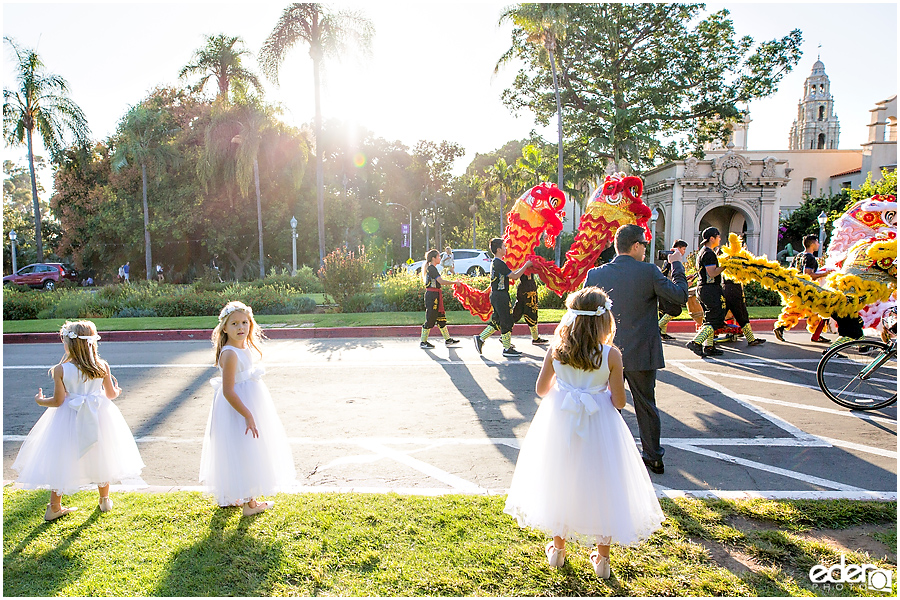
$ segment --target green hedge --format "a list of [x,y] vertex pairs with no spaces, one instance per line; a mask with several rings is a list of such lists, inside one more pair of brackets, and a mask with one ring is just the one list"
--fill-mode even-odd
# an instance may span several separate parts
[[28,289],[22,289],[18,286],[6,285],[3,290],[3,320],[22,320],[37,319],[39,313],[50,306],[53,299],[51,294]]
[[279,281],[261,285],[205,283],[190,286],[141,282],[105,286],[93,291],[78,288],[69,290],[59,289],[53,292],[35,291],[7,286],[3,296],[3,319],[8,320],[61,318],[72,319],[139,316],[215,316],[229,300],[239,300],[251,306],[256,314],[292,314],[313,312],[316,307],[315,301],[299,292],[298,287],[291,282]]

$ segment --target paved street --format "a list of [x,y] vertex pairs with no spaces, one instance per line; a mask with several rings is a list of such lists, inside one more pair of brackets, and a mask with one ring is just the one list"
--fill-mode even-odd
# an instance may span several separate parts
[[[539,404],[533,386],[544,354],[525,337],[513,338],[524,358],[506,361],[496,336],[485,345],[484,357],[477,354],[470,338],[450,350],[437,341],[435,351],[420,351],[417,339],[278,340],[265,343],[266,380],[292,442],[298,474],[297,491],[396,491],[402,493],[503,493],[511,480],[519,445]],[[678,343],[665,343],[667,368],[659,373],[658,402],[661,411],[666,473],[651,477],[660,495],[715,493],[722,496],[763,495],[770,497],[865,497],[897,499],[897,406],[868,414],[851,412],[830,402],[815,385],[815,369],[822,346],[810,343],[807,332],[788,333],[786,345],[765,334],[768,344],[750,350],[743,341],[719,346],[727,352],[718,360],[700,359],[683,347],[690,335],[678,334]],[[197,483],[202,438],[213,393],[207,380],[215,375],[209,341],[185,342],[105,342],[100,348],[125,392],[116,402],[132,429],[147,467],[142,476],[148,486],[193,488]],[[6,344],[3,356],[3,480],[15,479],[10,466],[25,436],[43,411],[32,399],[38,387],[53,391],[46,369],[60,359],[60,344]],[[635,436],[638,430],[629,398],[624,417]]]

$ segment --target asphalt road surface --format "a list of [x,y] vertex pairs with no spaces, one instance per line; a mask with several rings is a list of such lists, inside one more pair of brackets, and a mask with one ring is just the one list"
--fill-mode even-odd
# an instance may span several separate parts
[[[268,341],[264,347],[265,378],[292,443],[298,478],[294,491],[347,491],[431,494],[458,493],[504,493],[512,477],[519,446],[540,403],[533,389],[544,353],[526,337],[513,338],[524,357],[506,361],[495,335],[479,357],[470,338],[449,350],[438,340],[433,351],[420,350],[417,339],[384,338]],[[897,405],[870,413],[852,412],[830,402],[816,386],[815,369],[823,346],[810,343],[807,332],[788,333],[784,344],[765,334],[768,344],[749,349],[744,341],[720,345],[726,355],[714,360],[699,358],[684,348],[688,334],[665,344],[667,368],[659,372],[657,390],[665,454],[665,475],[650,475],[660,496],[711,495],[726,497],[824,498],[829,497],[894,499],[897,491]],[[209,342],[106,342],[100,348],[124,391],[117,402],[137,441],[146,466],[141,479],[113,489],[199,489],[198,474],[202,439],[213,395],[208,380],[215,375]],[[61,344],[5,344],[3,355],[3,474],[5,482],[16,479],[10,467],[25,436],[44,410],[33,401],[38,388],[53,392],[47,369],[60,359]],[[637,428],[630,397],[623,415],[635,437]]]

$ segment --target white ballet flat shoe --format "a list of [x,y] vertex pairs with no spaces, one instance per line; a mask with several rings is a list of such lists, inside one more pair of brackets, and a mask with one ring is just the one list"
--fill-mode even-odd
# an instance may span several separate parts
[[565,559],[566,552],[565,548],[557,548],[552,540],[545,546],[545,553],[550,567],[559,568],[563,566]]
[[610,562],[608,557],[600,556],[598,551],[595,548],[590,555],[590,560],[596,575],[601,578],[606,579],[610,578]]
[[256,506],[251,508],[247,502],[242,508],[242,515],[246,517],[258,514],[270,509],[274,507],[274,501],[269,501],[265,502],[257,502]]
[[75,511],[78,510],[77,507],[67,507],[61,506],[60,511],[53,511],[50,504],[47,504],[44,519],[48,522],[52,521],[60,517]]
[[99,505],[100,511],[105,513],[111,511],[113,507],[113,502],[111,498],[107,497],[105,498],[100,498]]

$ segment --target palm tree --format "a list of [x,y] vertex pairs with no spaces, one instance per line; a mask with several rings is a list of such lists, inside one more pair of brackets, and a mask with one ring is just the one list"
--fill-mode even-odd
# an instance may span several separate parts
[[271,109],[263,105],[257,99],[250,97],[240,104],[231,105],[225,102],[216,102],[213,109],[212,120],[206,132],[204,154],[199,164],[201,168],[201,179],[206,183],[212,178],[215,166],[233,156],[234,166],[232,175],[242,193],[248,195],[251,178],[254,184],[257,208],[260,279],[265,277],[262,214],[258,158],[263,139],[270,129],[271,121]]
[[[557,77],[555,53],[557,48],[557,42],[565,38],[567,15],[565,6],[561,4],[544,4],[527,3],[512,6],[504,10],[500,18],[499,24],[509,21],[524,31],[529,42],[536,44],[546,52],[550,64],[557,108],[558,122],[558,187],[564,190],[563,165],[563,138],[562,109]],[[514,56],[512,47],[499,59],[495,69],[495,74],[501,65],[509,61]],[[557,265],[560,261],[560,246],[558,242],[555,249]]]
[[243,40],[239,37],[230,37],[223,34],[206,37],[206,46],[195,51],[191,63],[183,67],[178,77],[182,79],[198,73],[202,74],[200,81],[192,88],[196,91],[202,90],[213,77],[218,87],[217,98],[222,97],[227,98],[230,85],[240,86],[244,91],[251,85],[256,91],[261,91],[261,83],[255,74],[242,66],[240,57],[250,54],[249,50],[234,47],[243,44]]
[[370,51],[373,28],[371,21],[357,13],[345,11],[336,13],[330,12],[322,5],[317,3],[293,3],[286,8],[272,32],[265,41],[259,54],[259,63],[266,77],[277,85],[280,66],[287,52],[298,42],[308,44],[313,66],[315,109],[315,129],[317,164],[317,199],[320,266],[324,264],[325,249],[324,228],[324,176],[321,144],[322,122],[320,102],[320,70],[322,59],[327,56],[340,56],[352,42],[366,54]]
[[490,166],[486,172],[486,179],[492,184],[498,188],[500,193],[499,201],[500,211],[500,236],[502,237],[504,233],[506,225],[506,206],[507,200],[514,187],[520,183],[521,171],[517,165],[508,165],[505,159],[501,157],[494,164]]
[[516,164],[523,173],[531,177],[535,185],[539,184],[548,179],[544,176],[548,171],[552,172],[552,166],[548,165],[548,157],[544,155],[543,148],[532,144],[524,146],[522,152],[523,156],[516,160]]
[[141,165],[142,185],[142,202],[144,229],[146,278],[151,281],[152,272],[151,268],[152,264],[151,245],[149,227],[147,164],[162,164],[177,160],[176,152],[168,142],[175,132],[170,122],[169,116],[165,111],[138,105],[129,110],[120,123],[117,136],[113,143],[114,152],[111,158],[112,169],[118,171],[128,166],[128,157]]
[[31,181],[36,245],[38,262],[43,261],[43,252],[40,208],[38,199],[33,150],[33,132],[37,130],[53,162],[58,163],[62,158],[64,147],[64,133],[71,133],[77,146],[87,147],[90,134],[86,118],[82,111],[68,96],[68,83],[60,76],[44,72],[44,64],[35,51],[21,48],[10,37],[3,37],[15,52],[17,62],[16,71],[17,90],[4,88],[3,120],[4,138],[9,145],[20,145],[26,141]]

